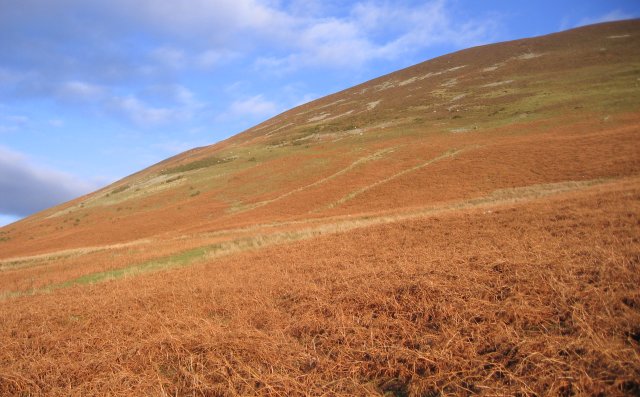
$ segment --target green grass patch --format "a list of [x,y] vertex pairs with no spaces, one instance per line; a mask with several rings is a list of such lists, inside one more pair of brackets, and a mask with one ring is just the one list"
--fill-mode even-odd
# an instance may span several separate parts
[[207,158],[163,170],[160,174],[172,174],[190,171],[206,168],[226,163],[233,161],[234,158],[223,158],[215,156]]
[[123,192],[130,188],[130,185],[128,184],[124,185],[123,185],[111,191],[111,194],[115,194]]
[[300,239],[307,235],[303,232],[287,232],[269,236],[257,236],[242,238],[230,241],[194,248],[165,257],[122,268],[88,274],[77,278],[60,283],[52,284],[42,288],[25,291],[13,291],[0,293],[0,299],[51,292],[55,290],[77,286],[94,284],[152,272],[187,266],[211,256],[223,255],[252,249],[282,241],[290,241]]
[[55,284],[48,287],[50,289],[54,289],[65,288],[77,285],[81,285],[92,284],[153,271],[155,271],[167,268],[184,266],[204,257],[209,251],[209,247],[201,247],[182,252],[168,257],[149,261],[141,264],[124,268],[89,274],[59,284]]

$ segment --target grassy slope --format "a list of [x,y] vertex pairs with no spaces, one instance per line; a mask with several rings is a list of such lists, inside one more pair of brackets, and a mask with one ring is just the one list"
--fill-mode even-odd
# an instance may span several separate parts
[[[186,152],[95,193],[37,215],[4,229],[1,257],[13,257],[48,252],[58,249],[117,243],[195,227],[211,231],[247,223],[247,211],[257,207],[261,209],[251,219],[288,220],[293,217],[306,218],[310,212],[320,216],[338,200],[349,193],[344,187],[362,188],[449,151],[466,148],[464,158],[478,160],[476,149],[499,140],[506,143],[515,135],[557,134],[554,128],[575,125],[576,133],[586,134],[631,123],[624,115],[636,115],[640,101],[637,78],[640,68],[640,45],[637,39],[638,22],[633,21],[585,28],[554,35],[470,49],[429,61],[296,108],[219,144]],[[487,188],[502,188],[572,179],[577,175],[555,173],[508,183],[497,178],[485,188],[470,185],[456,195],[486,192]],[[305,195],[313,186],[300,192],[295,191],[348,168],[357,160],[363,161],[347,172],[317,187],[334,195],[314,200],[313,207],[281,212],[310,198]],[[474,180],[479,181],[503,170],[475,170]],[[603,169],[598,178],[635,171]],[[425,184],[414,184],[418,194],[429,194],[432,190]],[[367,202],[356,208],[349,207],[349,213],[368,209]],[[382,202],[379,207],[396,207],[396,202]],[[558,155],[574,156],[570,147]],[[544,165],[545,158],[536,158],[537,164]],[[501,168],[516,165],[502,161]],[[430,204],[429,200],[422,200],[419,205]]]
[[496,393],[637,393],[639,298],[637,286],[640,155],[637,142],[640,122],[640,22],[632,21],[591,26],[555,35],[475,48],[437,58],[299,107],[218,144],[185,152],[102,190],[0,229],[0,356],[0,393],[68,394],[69,386],[81,394],[286,394],[361,394],[430,395],[492,391]]

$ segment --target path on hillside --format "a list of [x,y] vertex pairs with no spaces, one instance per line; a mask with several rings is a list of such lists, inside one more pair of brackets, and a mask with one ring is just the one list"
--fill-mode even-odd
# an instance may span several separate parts
[[338,200],[311,212],[317,212],[323,209],[333,208],[342,204],[374,188],[410,173],[416,171],[429,165],[444,159],[455,156],[463,151],[468,150],[468,148],[463,149],[453,149],[446,152],[441,155],[431,159],[425,162],[399,172],[395,174],[349,193]]
[[300,187],[276,197],[272,199],[261,201],[253,204],[249,204],[238,209],[230,211],[233,214],[241,213],[267,205],[302,191],[319,185],[329,181],[352,170],[362,164],[379,159],[388,153],[392,152],[398,147],[396,146],[380,150],[368,156],[360,158],[352,163],[348,166],[330,175],[310,184]]

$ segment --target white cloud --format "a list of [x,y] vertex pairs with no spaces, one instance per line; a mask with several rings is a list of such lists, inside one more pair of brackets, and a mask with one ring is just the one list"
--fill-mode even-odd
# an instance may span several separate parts
[[416,52],[436,44],[453,44],[459,47],[465,47],[489,41],[496,29],[497,22],[493,20],[455,22],[447,7],[448,3],[444,0],[436,0],[416,6],[372,2],[356,4],[347,15],[340,17],[306,19],[297,24],[290,26],[290,53],[282,57],[272,56],[259,58],[256,62],[257,68],[265,68],[287,70],[308,66],[317,66],[341,68],[358,68],[371,61],[380,59],[391,60]]
[[[314,1],[307,11],[300,5],[307,2],[293,1],[285,4],[280,1],[236,0],[140,0],[133,2],[126,0],[113,0],[97,6],[104,14],[126,26],[132,25],[155,36],[173,40],[173,45],[160,47],[152,51],[152,60],[170,68],[181,68],[187,66],[211,67],[226,57],[268,48],[279,55],[264,56],[257,64],[264,65],[298,67],[313,65],[337,67],[358,67],[367,62],[378,59],[392,59],[437,43],[452,43],[460,47],[486,41],[495,23],[484,19],[476,21],[469,20],[457,22],[450,12],[449,0],[433,0],[414,4],[373,1],[355,3],[345,15],[331,15],[331,6]],[[75,7],[92,7],[79,0],[67,0]],[[196,51],[184,51],[179,43],[201,49]]]
[[146,127],[163,124],[178,118],[182,114],[179,110],[171,108],[156,107],[150,106],[132,95],[121,97],[115,97],[110,100],[110,105],[115,111],[134,123],[139,126]]
[[54,127],[58,128],[64,126],[64,121],[60,119],[51,119],[47,122],[53,127]]
[[4,119],[12,123],[20,125],[27,124],[25,123],[29,122],[29,118],[25,116],[19,115],[8,115],[4,117]]
[[28,74],[0,67],[0,86],[10,86],[18,83],[22,81],[27,78],[27,75]]
[[267,32],[275,32],[284,25],[292,23],[291,17],[284,12],[263,2],[254,0],[140,0],[133,2],[126,0],[113,0],[105,4],[106,9],[124,19],[133,19],[135,24],[145,24],[162,32],[168,32],[173,35],[193,38],[196,34],[211,43],[218,45],[233,38],[234,34],[240,31],[254,31],[259,34]]
[[14,132],[18,130],[18,127],[14,125],[8,125],[0,124],[0,134]]
[[165,47],[161,47],[153,50],[151,55],[153,60],[160,63],[164,66],[174,69],[179,69],[185,66],[187,61],[185,53],[181,50],[175,48]]
[[359,66],[364,62],[376,56],[376,49],[374,44],[367,39],[357,21],[349,21],[334,19],[320,21],[308,27],[300,33],[298,44],[300,53],[291,58],[298,62],[315,64],[330,65],[338,67],[353,65]]
[[193,109],[203,106],[197,99],[195,93],[183,85],[179,84],[156,84],[146,88],[146,89],[141,92],[142,97],[152,101],[159,101],[170,104],[176,107],[192,108]]
[[153,145],[153,147],[160,149],[168,155],[174,155],[196,147],[206,145],[210,142],[196,141],[187,141],[171,140],[164,142],[158,143]]
[[241,55],[237,52],[225,50],[218,50],[208,49],[196,55],[194,65],[200,68],[208,69],[218,65],[222,63],[236,58]]
[[[78,34],[72,27],[73,15],[101,15],[87,29],[87,34],[78,38],[79,48],[90,51],[75,52],[52,41],[44,46],[51,52],[37,55],[27,46],[14,45],[11,54],[25,55],[37,61],[38,79],[26,79],[41,83],[28,85],[38,95],[48,95],[47,86],[59,87],[57,93],[61,98],[77,100],[95,100],[115,84],[134,84],[135,79],[175,78],[175,72],[190,68],[208,69],[230,59],[251,55],[259,69],[288,70],[308,67],[321,68],[357,69],[372,61],[397,59],[435,44],[446,43],[462,47],[488,41],[497,22],[485,18],[474,20],[459,20],[452,15],[450,0],[434,0],[414,3],[404,2],[366,1],[340,7],[314,0],[306,10],[307,1],[251,0],[114,0],[106,2],[88,2],[81,0],[66,0],[54,9],[42,28],[54,37],[73,37]],[[50,6],[46,0],[25,0],[20,6],[8,7],[5,16],[0,15],[0,35],[4,21],[9,31],[33,24],[25,16],[33,12],[44,18]],[[16,70],[0,69],[0,83],[8,81],[7,87],[24,80]],[[91,76],[92,81],[58,81],[63,76]],[[132,31],[141,37],[153,38],[146,43],[131,39]],[[91,48],[101,48],[100,52],[91,52]]]
[[150,53],[150,59],[154,65],[148,65],[144,67],[147,74],[160,70],[169,69],[173,71],[188,68],[209,69],[230,60],[239,57],[238,53],[221,48],[222,49],[212,48],[199,51],[197,50],[187,51],[167,46],[154,49]]
[[0,115],[0,133],[6,133],[18,131],[31,121],[28,117],[22,115],[6,114],[7,115]]
[[97,100],[104,96],[105,90],[103,87],[83,81],[68,81],[61,84],[58,90],[58,95],[65,99],[72,100],[86,101],[87,100]]
[[192,91],[185,87],[181,85],[173,85],[172,88],[174,92],[174,97],[177,102],[182,105],[189,107],[199,107],[201,104],[196,100],[195,95]]
[[[17,37],[31,37],[35,18],[42,23],[37,33],[44,51],[39,52],[18,43],[12,44],[0,69],[0,90],[19,96],[43,97],[76,105],[123,118],[138,126],[155,126],[169,122],[191,120],[193,114],[205,108],[188,88],[176,88],[168,96],[146,95],[159,83],[177,86],[188,83],[193,89],[204,81],[200,73],[233,59],[253,57],[255,69],[282,72],[300,69],[327,69],[356,70],[374,61],[402,59],[434,44],[447,43],[460,47],[485,41],[491,36],[494,22],[465,20],[459,22],[451,13],[450,0],[433,0],[422,2],[392,2],[372,0],[349,5],[313,0],[309,9],[305,0],[253,0],[118,0],[91,2],[80,0],[64,0],[54,8],[45,0],[25,0],[9,7],[0,1],[0,36],[4,32]],[[229,114],[272,115],[282,108],[261,96],[254,96],[226,105]],[[100,15],[82,23],[87,25],[86,34],[78,36],[74,26],[80,22],[76,15]],[[20,70],[12,66],[27,59],[30,67]],[[60,37],[73,39],[74,45],[62,46]],[[278,102],[284,104],[293,102],[279,96]],[[220,76],[211,76],[211,82],[220,81]],[[253,83],[257,80],[252,76],[246,78]]]
[[[150,86],[146,91],[157,102],[162,102],[164,106],[151,105],[136,95],[132,94],[118,95],[113,87],[105,87],[78,80],[61,83],[56,91],[57,97],[63,100],[80,102],[84,105],[111,112],[140,127],[155,126],[171,122],[190,118],[193,112],[201,108],[203,104],[198,101],[192,91],[180,84],[171,84]],[[58,120],[50,120],[49,124],[56,127],[62,126],[62,122]]]
[[94,190],[97,186],[82,180],[72,175],[36,164],[24,155],[6,147],[0,146],[0,215],[25,216],[69,200]]
[[316,99],[318,99],[318,95],[310,93],[306,93],[300,97],[295,99],[293,103],[292,107],[296,107],[310,102]]
[[230,106],[227,113],[224,115],[238,117],[248,116],[255,117],[261,117],[272,116],[276,114],[280,108],[276,103],[265,99],[261,94],[243,99],[234,101]]
[[605,22],[610,22],[612,21],[630,19],[636,17],[632,14],[628,13],[621,10],[613,10],[599,16],[584,18],[580,19],[578,23],[573,27],[576,27],[593,24]]
[[203,52],[197,56],[197,63],[200,67],[205,68],[209,68],[219,63],[223,57],[221,52],[213,50],[208,50]]

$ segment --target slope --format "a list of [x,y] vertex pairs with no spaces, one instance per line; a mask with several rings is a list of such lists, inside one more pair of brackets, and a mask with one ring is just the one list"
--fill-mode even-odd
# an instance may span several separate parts
[[101,190],[0,229],[0,393],[43,395],[167,394],[176,395],[339,395],[556,394],[632,395],[640,389],[638,361],[640,223],[638,203],[640,184],[640,21],[626,21],[585,27],[547,36],[473,48],[431,60],[301,106],[224,141],[175,156]]

